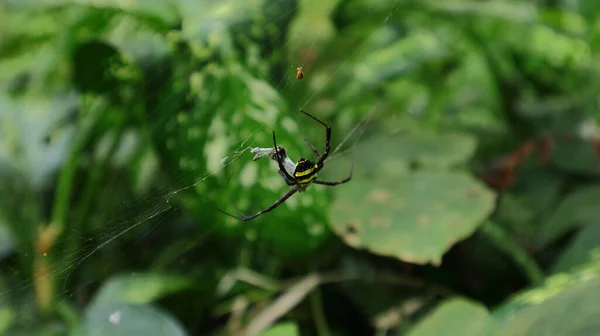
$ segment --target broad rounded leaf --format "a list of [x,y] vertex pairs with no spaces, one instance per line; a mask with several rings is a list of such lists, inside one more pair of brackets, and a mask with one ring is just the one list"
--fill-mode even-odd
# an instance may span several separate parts
[[[382,169],[389,174],[397,174],[400,166],[414,163],[420,166],[433,169],[447,169],[465,163],[475,153],[476,143],[474,136],[462,133],[446,133],[438,134],[431,132],[421,132],[411,131],[411,133],[382,136],[361,144],[357,148],[357,164],[371,172],[375,169]],[[374,166],[371,162],[384,162],[380,167]]]
[[115,336],[126,335],[163,336],[182,336],[187,334],[178,321],[165,312],[150,305],[140,304],[133,304],[115,301],[103,301],[90,306],[86,313],[84,324],[79,335],[92,336],[102,336],[106,335]]
[[480,304],[461,298],[453,298],[442,303],[410,331],[409,336],[433,336],[442,335],[471,336],[488,335],[495,330],[496,326],[490,317],[486,308]]
[[168,294],[179,291],[189,286],[191,282],[188,278],[181,276],[149,273],[143,274],[136,273],[129,275],[120,275],[113,278],[106,282],[95,297],[95,302],[116,300],[124,302],[135,303],[148,303]]
[[494,194],[466,173],[433,171],[420,171],[387,179],[384,175],[373,181],[356,179],[344,187],[344,192],[339,192],[330,214],[333,230],[348,244],[357,248],[364,248],[376,254],[396,257],[408,262],[421,264],[428,263],[439,264],[442,256],[454,243],[472,234],[493,209]]

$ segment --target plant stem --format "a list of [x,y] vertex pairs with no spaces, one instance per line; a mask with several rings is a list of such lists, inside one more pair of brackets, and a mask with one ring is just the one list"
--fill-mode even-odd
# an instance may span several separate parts
[[72,191],[72,187],[79,158],[82,151],[91,139],[93,129],[96,124],[96,120],[99,114],[97,111],[91,111],[92,117],[87,123],[82,124],[76,141],[66,161],[61,170],[59,178],[58,187],[55,194],[55,199],[52,214],[52,218],[51,223],[57,226],[58,232],[63,232],[69,207]]
[[322,302],[321,291],[320,286],[316,286],[314,290],[310,293],[310,301],[311,309],[317,332],[318,336],[330,336],[331,334],[325,315]]
[[491,221],[487,221],[482,227],[482,233],[495,245],[510,257],[529,279],[534,284],[539,284],[544,281],[545,275],[543,272],[532,257],[527,254],[519,245],[514,242],[502,228]]
[[63,321],[65,321],[71,331],[75,331],[79,330],[80,324],[80,318],[75,310],[66,302],[61,300],[57,304],[57,308],[56,306],[57,313],[61,316]]
[[88,119],[84,117],[84,122],[79,127],[76,141],[70,152],[68,157],[61,170],[52,211],[51,221],[48,225],[40,226],[36,238],[36,248],[33,265],[34,273],[33,277],[37,291],[37,299],[40,309],[45,312],[49,312],[53,304],[55,296],[55,282],[59,278],[49,276],[55,273],[53,268],[57,267],[56,260],[64,261],[63,257],[58,255],[53,255],[52,250],[59,236],[64,232],[72,193],[72,188],[78,165],[78,160],[82,151],[91,139],[96,121],[100,115],[99,111],[92,110]]
[[[80,203],[79,203],[76,215],[70,227],[73,231],[78,232],[80,231],[87,216],[93,200],[102,179],[101,179],[117,149],[121,141],[123,133],[122,124],[117,130],[109,145],[109,148],[105,156],[102,158],[100,163],[94,164],[91,172],[86,182]],[[79,239],[78,235],[72,235],[69,245],[69,251],[68,255],[75,255],[78,247]]]

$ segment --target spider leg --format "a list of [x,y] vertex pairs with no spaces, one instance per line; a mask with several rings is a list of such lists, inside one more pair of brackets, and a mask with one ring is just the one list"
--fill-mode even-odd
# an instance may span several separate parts
[[297,192],[299,190],[296,188],[292,188],[285,194],[270,206],[252,215],[246,216],[230,201],[231,204],[234,208],[239,214],[239,216],[234,215],[223,210],[219,208],[216,208],[217,210],[226,215],[241,221],[248,221],[253,219],[263,214],[271,211],[276,208]]
[[316,169],[320,170],[322,167],[323,162],[326,160],[329,154],[330,149],[331,131],[331,127],[327,124],[310,114],[301,109],[300,112],[308,116],[322,125],[326,128],[326,135],[325,148],[324,152],[321,157],[320,155],[318,158],[317,163],[316,161],[318,168]]
[[294,177],[292,176],[286,171],[282,161],[283,161],[283,159],[280,152],[279,153],[278,147],[276,143],[276,138],[275,131],[273,131],[273,140],[275,152],[276,160],[279,168],[280,174],[284,174],[285,176],[284,180],[286,180],[286,182],[296,181]]
[[341,184],[347,183],[348,182],[352,179],[354,167],[355,159],[355,152],[353,151],[351,163],[351,167],[350,171],[349,176],[342,180],[338,181],[323,181],[317,180],[313,181],[313,183],[322,185],[331,186],[335,186]]
[[304,136],[304,141],[310,146],[314,153],[317,158],[320,156],[319,152],[315,146],[305,137]]
[[278,169],[278,172],[288,186],[293,186],[297,185],[297,182],[294,180],[288,180],[285,173]]

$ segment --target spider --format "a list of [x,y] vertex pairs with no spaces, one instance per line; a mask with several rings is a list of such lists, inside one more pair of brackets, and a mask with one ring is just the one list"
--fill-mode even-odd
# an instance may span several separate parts
[[317,158],[315,162],[302,158],[297,161],[292,175],[284,168],[284,159],[287,158],[284,147],[278,147],[276,141],[275,131],[273,131],[273,155],[278,164],[279,172],[288,186],[292,187],[289,191],[282,196],[270,206],[252,215],[245,215],[230,201],[231,205],[235,209],[239,216],[231,214],[221,209],[217,208],[217,210],[228,216],[241,221],[248,221],[260,216],[273,210],[282,204],[293,195],[297,192],[304,192],[308,187],[312,183],[328,186],[334,186],[349,182],[352,178],[354,166],[354,159],[352,162],[349,176],[342,180],[338,181],[322,181],[317,179],[317,173],[324,167],[324,163],[328,156],[330,151],[331,127],[327,124],[301,109],[300,112],[308,116],[325,127],[326,131],[325,149],[321,156],[318,150],[305,138],[306,141],[313,151]]

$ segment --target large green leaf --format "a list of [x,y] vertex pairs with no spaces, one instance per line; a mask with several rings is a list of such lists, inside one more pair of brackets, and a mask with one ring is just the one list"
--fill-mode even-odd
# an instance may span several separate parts
[[507,300],[493,312],[494,318],[499,321],[509,321],[519,315],[523,311],[544,304],[570,288],[575,288],[588,281],[600,278],[600,258],[597,256],[589,262],[580,266],[571,269],[569,273],[560,273],[547,277],[542,285],[529,289],[515,295]]
[[78,334],[82,336],[100,336],[109,335],[114,336],[121,335],[125,336],[134,335],[157,336],[182,336],[187,334],[182,325],[167,313],[150,305],[142,304],[134,304],[117,301],[101,301],[90,306],[86,312],[83,326]]
[[600,305],[597,304],[600,299],[600,264],[597,259],[576,272],[571,274],[559,274],[549,277],[543,286],[520,294],[495,311],[493,315],[498,322],[502,324],[499,335],[514,336],[538,336],[596,335],[600,334],[600,322],[597,317],[600,313]]
[[[278,251],[281,256],[309,254],[331,235],[322,210],[326,205],[328,195],[312,188],[291,198],[276,210],[249,223],[243,223],[218,213],[213,206],[217,206],[229,212],[235,211],[229,203],[229,198],[245,213],[254,213],[272,204],[289,189],[277,172],[276,163],[269,160],[252,161],[253,154],[249,152],[249,147],[273,147],[271,129],[276,130],[278,145],[285,147],[290,157],[295,160],[312,152],[302,141],[297,119],[306,117],[299,113],[290,113],[277,91],[265,81],[252,75],[249,69],[235,62],[229,63],[214,63],[200,71],[193,74],[189,84],[195,99],[189,110],[174,107],[172,103],[174,95],[186,96],[185,90],[175,92],[168,90],[161,93],[161,100],[156,110],[165,121],[154,135],[164,163],[178,172],[180,187],[191,193],[180,196],[188,207],[204,225],[214,225],[221,232],[235,237],[256,240]],[[178,83],[172,86],[173,90],[189,85],[184,78],[172,79]],[[313,122],[312,127],[324,134],[323,126]]]
[[330,212],[330,218],[334,231],[348,244],[357,248],[364,248],[376,254],[396,257],[405,261],[422,264],[427,263],[440,264],[442,256],[454,243],[472,234],[493,209],[493,194],[468,174],[460,172],[428,171],[418,171],[391,178],[381,174],[371,181],[356,179],[344,187],[344,191],[337,193],[337,198]]
[[455,298],[446,300],[442,303],[432,312],[423,319],[410,331],[409,336],[435,336],[439,335],[450,336],[468,336],[491,335],[495,332],[497,327],[494,322],[490,317],[486,308],[480,304],[461,298]]
[[436,133],[429,131],[410,131],[410,132],[387,135],[380,135],[368,141],[363,142],[356,147],[356,165],[362,171],[370,175],[401,175],[411,165],[417,165],[428,169],[445,170],[465,163],[474,153],[476,146],[476,140],[470,135],[463,133]]

